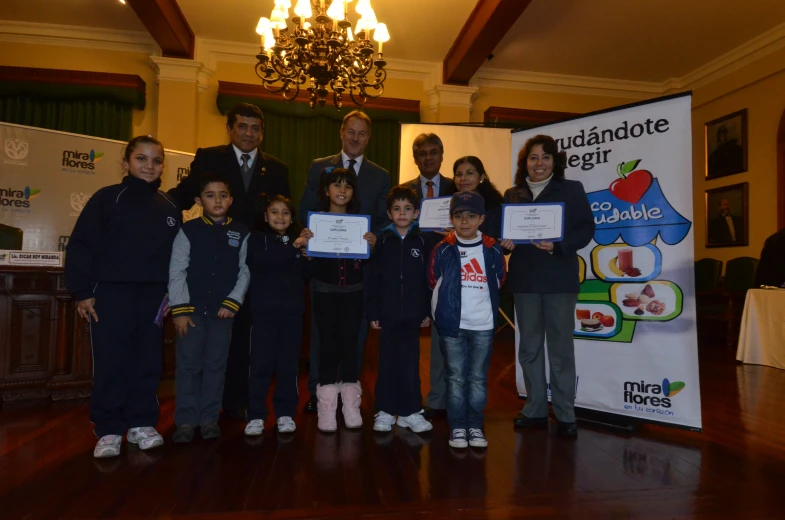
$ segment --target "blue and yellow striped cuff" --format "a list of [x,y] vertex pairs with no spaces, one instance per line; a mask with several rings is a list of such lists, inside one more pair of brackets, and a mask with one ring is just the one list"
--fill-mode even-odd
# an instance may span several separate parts
[[241,304],[233,299],[228,298],[223,301],[221,305],[235,313],[239,312],[239,311]]
[[195,311],[195,307],[188,304],[183,304],[179,305],[171,306],[171,312],[173,317],[182,316],[192,315]]

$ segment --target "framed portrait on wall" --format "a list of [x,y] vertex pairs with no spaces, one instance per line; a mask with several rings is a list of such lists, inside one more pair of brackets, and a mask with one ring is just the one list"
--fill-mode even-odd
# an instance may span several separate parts
[[706,179],[716,178],[747,171],[748,144],[747,139],[747,108],[705,123]]
[[724,247],[747,246],[749,241],[748,236],[749,225],[748,218],[748,182],[706,190],[705,198],[706,208],[706,247]]

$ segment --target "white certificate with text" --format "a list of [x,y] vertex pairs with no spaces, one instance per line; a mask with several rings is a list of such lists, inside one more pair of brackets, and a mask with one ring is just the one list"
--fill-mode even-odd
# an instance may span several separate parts
[[346,258],[367,259],[370,255],[370,245],[362,236],[370,230],[370,217],[366,215],[355,215],[324,212],[308,212],[308,227],[315,235],[308,241],[307,254],[312,257],[337,258]]
[[449,210],[451,197],[436,197],[422,200],[420,209],[420,213],[418,221],[420,229],[427,231],[438,231],[444,229],[453,228],[452,224],[450,220]]
[[502,206],[502,239],[510,239],[517,243],[527,243],[543,241],[555,242],[563,240],[564,226],[564,203],[542,203],[540,204],[507,204]]

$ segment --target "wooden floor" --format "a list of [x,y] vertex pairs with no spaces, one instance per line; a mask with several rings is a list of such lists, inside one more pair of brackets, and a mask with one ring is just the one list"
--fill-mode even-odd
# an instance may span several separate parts
[[[242,423],[224,423],[222,439],[175,446],[170,441],[174,401],[169,383],[162,388],[160,430],[166,432],[167,446],[146,452],[124,445],[121,458],[97,461],[91,457],[94,444],[85,403],[61,403],[26,409],[4,408],[0,413],[0,519],[102,518],[247,519],[341,518],[461,519],[476,518],[641,518],[784,519],[785,507],[785,371],[734,363],[734,353],[722,346],[702,345],[700,350],[704,432],[699,433],[648,425],[630,437],[584,426],[574,442],[557,437],[554,429],[529,432],[514,430],[511,419],[520,406],[515,394],[512,339],[509,331],[500,335],[490,371],[486,429],[490,444],[486,451],[449,449],[445,420],[436,420],[434,431],[422,436],[403,430],[383,436],[372,431],[375,335],[370,338],[363,377],[365,426],[359,431],[342,430],[330,436],[316,432],[316,416],[300,414],[295,435],[281,436],[269,428],[262,438],[245,438]],[[427,391],[427,348],[422,351],[423,387]],[[301,376],[301,395],[306,396],[305,379]]]

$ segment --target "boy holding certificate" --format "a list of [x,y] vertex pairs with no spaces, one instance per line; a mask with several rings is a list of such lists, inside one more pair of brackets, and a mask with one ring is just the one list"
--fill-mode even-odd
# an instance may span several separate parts
[[487,441],[482,430],[484,418],[483,413],[487,400],[487,377],[499,304],[499,291],[506,278],[506,266],[501,246],[495,239],[478,231],[485,218],[485,204],[482,196],[473,192],[461,192],[453,195],[450,206],[451,220],[455,230],[436,246],[431,255],[428,281],[433,289],[431,306],[433,319],[438,330],[446,364],[447,396],[447,415],[451,432],[449,444],[453,448],[486,447]]
[[371,276],[366,282],[366,313],[373,329],[381,330],[379,344],[379,370],[375,392],[377,412],[374,423],[374,431],[389,432],[396,421],[398,425],[419,433],[431,430],[433,425],[420,414],[422,401],[419,372],[419,344],[420,328],[430,326],[428,304],[430,293],[426,280],[427,258],[434,241],[428,238],[433,235],[421,232],[415,220],[419,213],[417,196],[412,188],[398,185],[387,195],[387,213],[392,223],[381,230],[371,260]]

